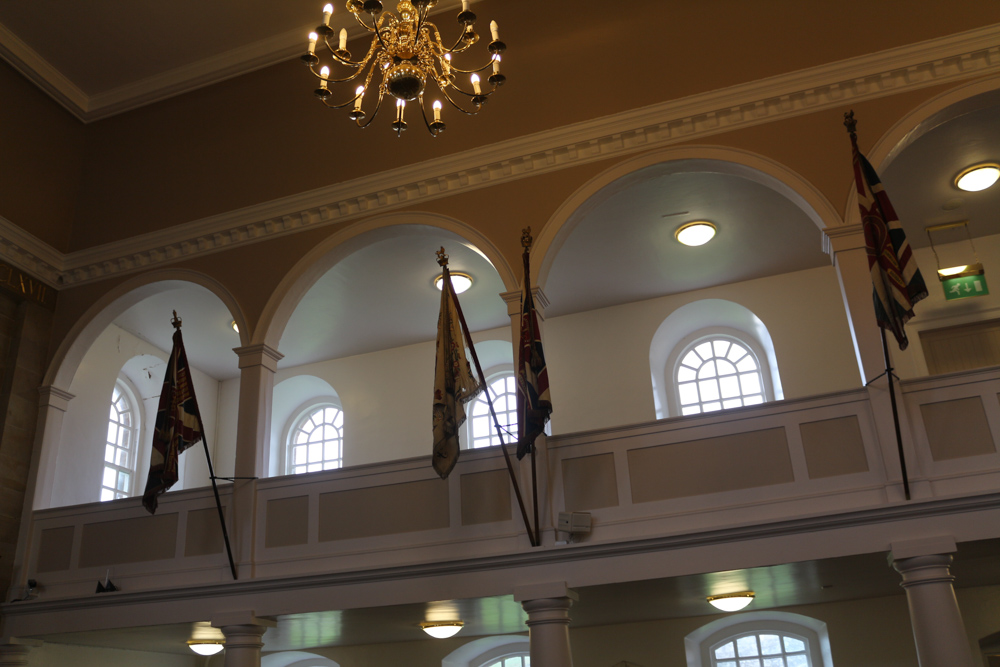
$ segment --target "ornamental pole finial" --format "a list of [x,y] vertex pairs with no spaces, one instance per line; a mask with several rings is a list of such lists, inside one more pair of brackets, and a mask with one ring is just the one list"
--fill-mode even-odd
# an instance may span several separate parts
[[854,117],[854,111],[853,110],[844,113],[844,124],[848,131],[852,136],[856,134],[856,128],[857,122]]
[[437,260],[440,266],[447,268],[448,264],[449,257],[442,246],[436,253],[438,259]]
[[531,234],[531,226],[522,229],[521,244],[525,249],[530,249],[533,243],[533,238]]
[[176,329],[180,329],[182,324],[182,320],[178,316],[176,310],[173,310],[173,316],[171,320],[172,325]]

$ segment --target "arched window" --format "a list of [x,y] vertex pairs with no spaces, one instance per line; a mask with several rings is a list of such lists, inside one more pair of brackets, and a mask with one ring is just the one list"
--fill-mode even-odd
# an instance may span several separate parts
[[833,667],[829,638],[825,622],[802,615],[776,611],[742,613],[725,617],[709,623],[688,635],[685,639],[688,667]]
[[520,653],[515,655],[509,656],[503,658],[489,663],[482,667],[530,667],[530,656],[526,653]]
[[116,383],[112,394],[105,450],[100,499],[104,501],[128,497],[133,492],[138,445],[139,415],[136,401],[132,391],[123,379],[119,378]]
[[717,334],[696,340],[680,352],[674,376],[681,414],[688,415],[762,403],[767,399],[760,364],[750,345],[736,337]]
[[285,469],[288,474],[295,474],[341,468],[343,459],[343,433],[344,415],[339,406],[327,403],[319,405],[314,405],[302,413],[290,429],[286,446],[286,454]]
[[445,657],[441,663],[442,667],[530,667],[529,641],[526,636],[507,635],[485,637],[468,642]]
[[807,642],[804,638],[782,633],[764,631],[750,633],[724,640],[711,648],[712,667],[811,667]]
[[[493,401],[494,409],[501,427],[505,429],[504,442],[509,444],[517,440],[517,406],[516,381],[513,372],[505,372],[494,376],[487,381],[487,389]],[[489,408],[485,391],[476,398],[467,414],[469,426],[466,448],[471,449],[499,445],[500,441]]]

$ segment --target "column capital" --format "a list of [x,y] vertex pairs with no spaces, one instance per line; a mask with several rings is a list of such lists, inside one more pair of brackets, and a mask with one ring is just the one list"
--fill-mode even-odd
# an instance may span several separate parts
[[230,612],[218,614],[213,617],[211,622],[212,626],[220,629],[225,637],[227,650],[246,648],[259,650],[263,645],[261,639],[268,628],[276,627],[276,620],[256,617],[252,611],[244,612]]
[[838,252],[860,248],[864,249],[866,246],[862,224],[847,224],[834,227],[828,227],[823,229],[823,249],[834,258]]
[[543,582],[545,583],[530,584],[514,587],[514,600],[517,602],[526,602],[534,600],[564,598],[574,601],[579,599],[578,594],[567,586],[566,582]]
[[[522,289],[500,293],[500,297],[504,300],[507,306],[509,316],[519,315],[521,312],[521,305]],[[537,286],[532,288],[532,295],[539,318],[544,320],[544,314],[545,310],[550,303],[547,297],[541,289]]]
[[53,385],[43,386],[38,388],[40,399],[40,405],[44,405],[58,409],[64,412],[68,409],[68,403],[76,396],[68,392]]
[[890,543],[890,562],[897,559],[904,559],[919,556],[942,554],[950,554],[957,551],[956,541],[953,536],[944,535]]
[[232,349],[239,356],[239,369],[255,366],[262,366],[275,373],[277,369],[277,363],[285,356],[277,350],[263,343],[261,343]]
[[0,666],[10,665],[13,666],[27,665],[28,655],[31,648],[41,646],[43,642],[39,640],[19,638],[17,637],[0,637]]

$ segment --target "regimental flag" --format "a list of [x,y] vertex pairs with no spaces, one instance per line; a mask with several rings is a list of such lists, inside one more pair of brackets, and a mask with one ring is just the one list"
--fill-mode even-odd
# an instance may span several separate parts
[[142,504],[152,514],[156,512],[159,495],[166,491],[177,482],[179,454],[202,439],[202,424],[180,329],[173,334],[173,347],[168,362],[155,422],[150,467]]
[[[519,433],[517,455],[519,460],[533,450],[536,438],[542,434],[552,411],[546,365],[543,352],[537,315],[531,290],[530,273],[529,246],[523,251],[524,277],[522,292],[522,308],[517,383],[519,395],[518,406],[518,419]],[[525,233],[530,235],[530,227]]]
[[474,377],[465,353],[464,339],[458,311],[457,298],[452,287],[448,268],[444,266],[436,350],[433,413],[433,450],[432,465],[442,479],[446,479],[458,461],[459,453],[459,429],[466,419],[464,404],[476,397],[482,388]]
[[874,291],[873,297],[877,321],[882,328],[891,330],[901,350],[906,349],[908,342],[903,325],[914,315],[913,305],[929,294],[900,223],[875,170],[858,149],[856,136],[852,130],[853,166],[858,199]]

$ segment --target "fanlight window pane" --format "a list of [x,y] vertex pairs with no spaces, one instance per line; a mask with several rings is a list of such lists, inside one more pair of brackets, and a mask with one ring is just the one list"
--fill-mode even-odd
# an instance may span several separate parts
[[509,443],[516,441],[518,431],[516,378],[512,374],[499,377],[489,382],[486,390],[479,395],[473,403],[471,413],[474,417],[468,436],[462,446],[468,448],[478,448],[499,445],[500,441],[490,412],[486,394],[487,390],[492,399],[498,422],[504,430],[503,441]]
[[781,642],[779,636],[770,634],[760,634],[761,653],[764,655],[777,655],[781,653]]
[[737,638],[737,652],[740,657],[755,656],[759,654],[756,636],[752,636]]
[[793,652],[804,651],[806,647],[803,641],[787,636],[783,638],[786,652],[792,653]]
[[696,414],[762,403],[764,399],[764,391],[761,373],[757,361],[745,346],[726,338],[721,337],[699,343],[681,355],[682,361],[677,367],[675,381],[682,415]]
[[334,469],[342,466],[344,412],[336,406],[320,406],[301,418],[298,425],[290,434],[287,446],[288,472],[294,474]]
[[811,667],[805,642],[797,638],[770,631],[764,631],[737,637],[715,647],[711,654],[712,658],[712,667]]
[[131,398],[126,393],[123,382],[119,379],[113,391],[109,412],[109,419],[104,458],[104,469],[102,475],[100,497],[102,501],[127,497],[130,493],[135,458],[133,450],[137,435],[137,414]]
[[715,652],[715,657],[718,659],[722,659],[731,658],[735,657],[735,651],[733,643],[729,642],[723,646],[716,649]]

